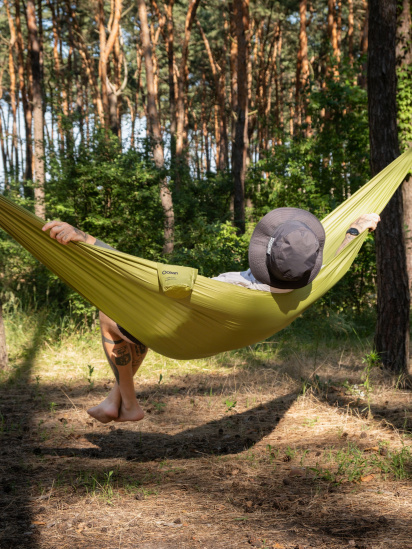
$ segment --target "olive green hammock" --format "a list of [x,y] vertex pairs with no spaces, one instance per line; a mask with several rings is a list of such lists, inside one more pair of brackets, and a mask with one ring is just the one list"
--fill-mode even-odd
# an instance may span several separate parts
[[0,226],[71,287],[142,342],[157,352],[176,359],[188,359],[199,358],[242,347],[261,341],[286,327],[340,280],[351,266],[368,232],[355,239],[335,258],[335,252],[342,241],[351,222],[364,213],[380,213],[412,167],[412,148],[387,167],[325,218],[322,222],[326,232],[326,243],[324,253],[324,266],[312,284],[287,294],[277,294],[249,289],[199,276],[195,269],[160,264],[123,253],[81,243],[71,243],[64,247],[42,231],[43,221],[0,195]]

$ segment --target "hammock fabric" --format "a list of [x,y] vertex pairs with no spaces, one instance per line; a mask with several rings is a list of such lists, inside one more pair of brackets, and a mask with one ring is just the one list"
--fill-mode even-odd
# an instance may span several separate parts
[[[161,354],[178,359],[200,358],[249,345],[265,339],[287,326],[340,280],[351,266],[366,236],[367,232],[352,241],[338,256],[334,257],[350,223],[364,213],[380,213],[412,167],[412,148],[398,158],[325,218],[322,222],[326,232],[326,244],[324,254],[324,266],[312,284],[287,294],[276,294],[248,289],[198,276],[188,297],[172,299],[159,286],[159,272],[157,263],[118,252],[81,243],[74,243],[64,246],[52,239],[41,229],[45,222],[4,197],[0,195],[0,226],[71,287],[146,345]],[[164,264],[163,269],[173,271],[172,266]]]

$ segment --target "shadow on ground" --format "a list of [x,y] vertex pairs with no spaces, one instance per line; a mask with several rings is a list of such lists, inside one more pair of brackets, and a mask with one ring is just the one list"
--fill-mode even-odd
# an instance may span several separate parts
[[0,495],[0,506],[2,510],[0,532],[0,549],[35,549],[37,545],[33,537],[33,531],[30,527],[32,520],[28,496],[31,486],[36,480],[29,464],[33,449],[31,443],[29,432],[32,424],[32,416],[39,404],[34,397],[33,387],[30,383],[30,375],[36,355],[43,341],[43,323],[39,322],[29,347],[25,348],[25,359],[20,367],[15,369],[4,384],[0,384],[0,462],[1,466]]
[[59,448],[36,448],[35,451],[39,454],[76,456],[100,459],[119,458],[141,462],[162,459],[190,459],[212,455],[237,454],[253,446],[273,431],[278,423],[296,399],[296,393],[290,393],[264,404],[235,415],[230,416],[182,431],[175,435],[171,435],[128,430],[117,425],[119,427],[105,433],[86,433],[84,437],[97,447],[91,449]]

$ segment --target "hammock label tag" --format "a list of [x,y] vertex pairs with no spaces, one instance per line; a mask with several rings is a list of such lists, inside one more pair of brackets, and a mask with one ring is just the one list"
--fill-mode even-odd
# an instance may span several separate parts
[[197,276],[197,269],[182,266],[168,265],[157,263],[157,268],[160,288],[166,296],[175,299],[182,299],[190,296]]

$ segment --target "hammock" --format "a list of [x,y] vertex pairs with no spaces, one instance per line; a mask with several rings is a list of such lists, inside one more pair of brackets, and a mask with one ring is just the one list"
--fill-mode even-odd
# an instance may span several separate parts
[[[325,218],[322,222],[326,232],[326,244],[324,252],[324,266],[312,284],[287,294],[276,294],[248,289],[203,277],[197,275],[190,296],[172,299],[160,286],[159,275],[163,270],[174,271],[174,266],[160,264],[123,253],[81,243],[72,243],[64,247],[40,230],[45,222],[4,197],[0,195],[0,226],[72,288],[146,345],[161,354],[178,359],[199,358],[250,345],[263,340],[286,327],[339,281],[351,266],[366,236],[367,232],[352,241],[338,256],[334,257],[350,223],[364,213],[380,213],[412,167],[412,148],[398,158]],[[193,269],[193,280],[196,273]]]

